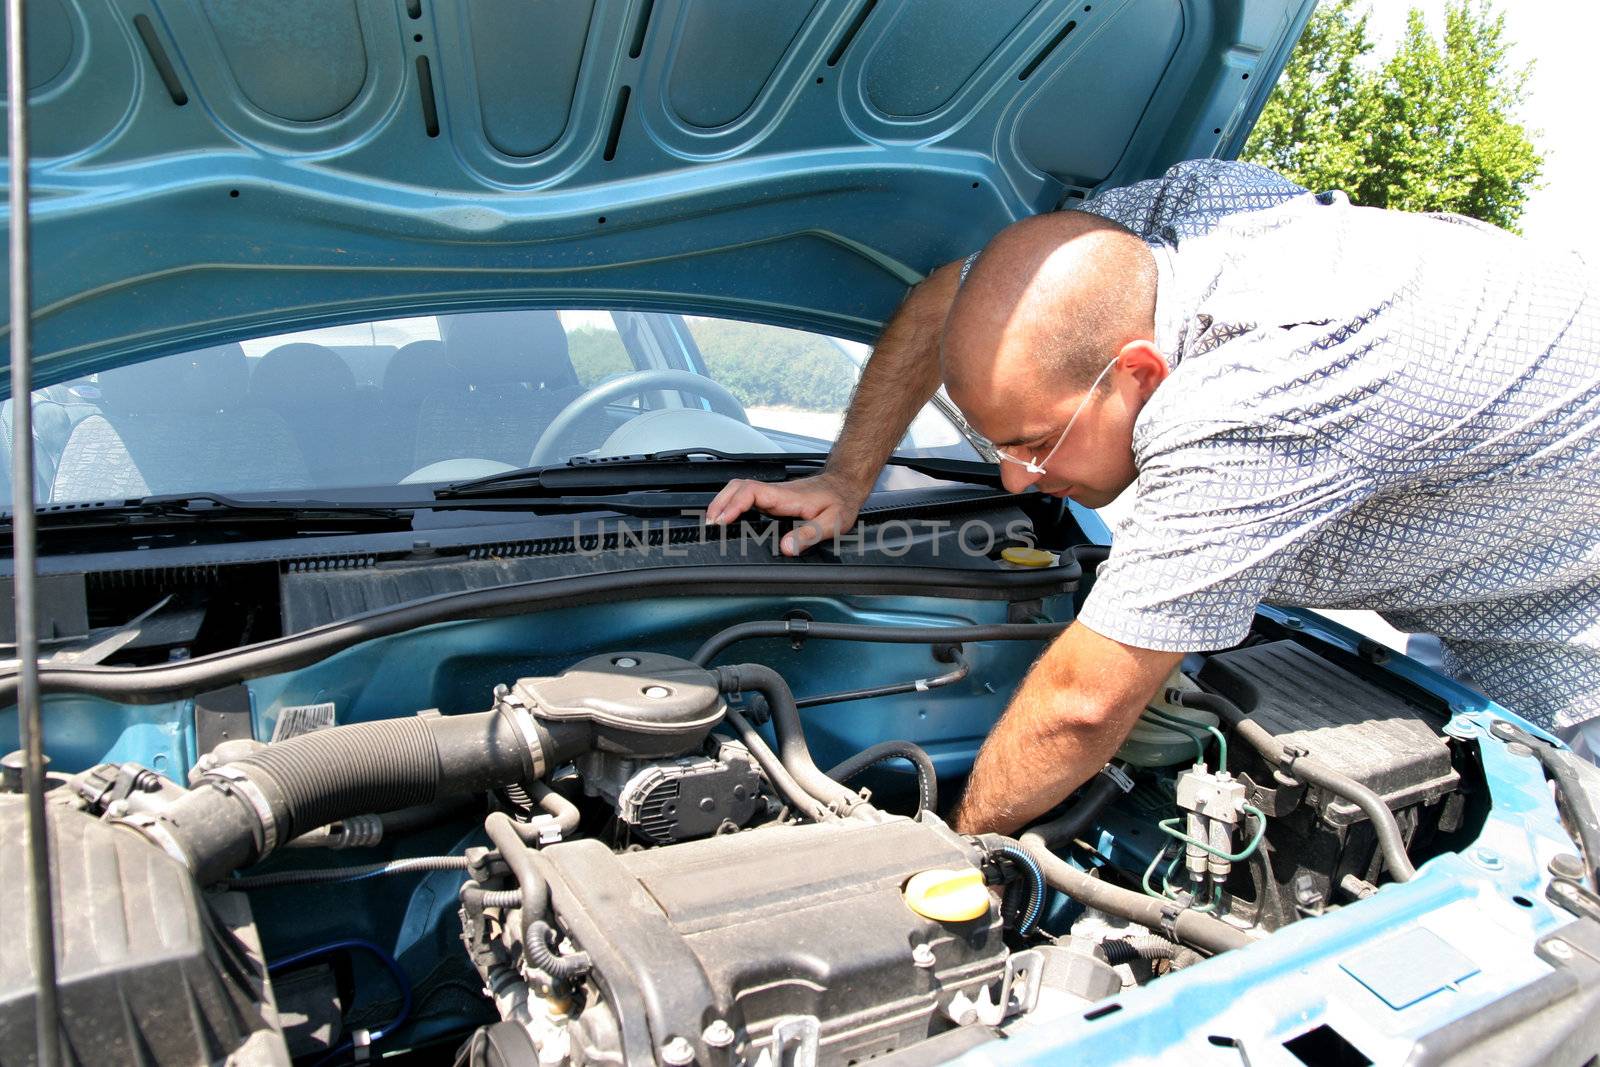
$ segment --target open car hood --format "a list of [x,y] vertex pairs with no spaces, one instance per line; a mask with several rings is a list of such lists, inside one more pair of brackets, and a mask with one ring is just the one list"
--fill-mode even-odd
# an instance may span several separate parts
[[180,348],[373,314],[510,305],[673,307],[870,337],[915,279],[977,246],[1006,223],[1108,185],[1151,177],[1181,158],[1236,154],[1313,6],[1309,0],[992,0],[976,8],[970,0],[295,0],[265,6],[251,0],[30,0],[36,380],[43,384]]

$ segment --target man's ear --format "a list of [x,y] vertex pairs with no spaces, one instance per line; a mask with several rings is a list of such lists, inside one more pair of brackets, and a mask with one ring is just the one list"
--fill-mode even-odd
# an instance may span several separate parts
[[1146,400],[1165,379],[1170,371],[1167,361],[1151,340],[1140,339],[1126,343],[1119,352],[1119,367],[1131,374],[1138,386],[1141,400]]

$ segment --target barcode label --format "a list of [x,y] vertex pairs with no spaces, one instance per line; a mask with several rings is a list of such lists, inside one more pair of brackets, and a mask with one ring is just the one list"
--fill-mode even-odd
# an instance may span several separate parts
[[329,702],[316,704],[285,707],[279,712],[271,737],[274,742],[335,725],[335,703]]

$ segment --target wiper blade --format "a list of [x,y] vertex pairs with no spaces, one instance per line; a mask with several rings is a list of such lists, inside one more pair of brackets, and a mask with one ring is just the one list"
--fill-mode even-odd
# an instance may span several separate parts
[[[313,500],[246,501],[215,493],[151,495],[129,500],[50,506],[36,511],[36,523],[41,530],[107,527],[185,526],[215,522],[292,522],[299,525],[370,523],[391,524],[410,521],[410,513],[417,505],[371,504]],[[9,530],[12,520],[11,514],[0,513],[0,531]]]
[[[782,481],[818,470],[828,461],[827,453],[794,453],[736,454],[705,448],[694,448],[628,456],[599,458],[575,457],[563,464],[514,470],[444,485],[433,494],[440,500],[519,493],[564,492],[585,489],[720,489],[727,481],[738,478],[765,481]],[[997,488],[1001,487],[998,471],[990,464],[971,461],[891,457],[889,464],[938,478]]]

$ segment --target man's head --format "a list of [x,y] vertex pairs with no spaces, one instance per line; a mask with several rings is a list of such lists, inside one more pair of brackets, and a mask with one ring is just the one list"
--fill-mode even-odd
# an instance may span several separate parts
[[[1001,463],[1007,486],[1015,490],[1037,482],[1041,491],[1073,498],[1089,506],[1103,506],[1134,481],[1132,430],[1140,409],[1168,373],[1167,363],[1153,343],[1156,270],[1151,250],[1140,239],[1119,225],[1083,212],[1060,212],[1028,219],[1002,230],[983,251],[958,293],[945,324],[942,345],[943,377],[951,397],[977,430],[1013,458],[1041,461],[1043,473],[1021,462]],[[1069,440],[1060,440],[1076,411]],[[1043,459],[1061,441],[1048,463]]]

